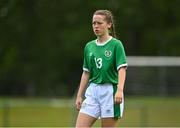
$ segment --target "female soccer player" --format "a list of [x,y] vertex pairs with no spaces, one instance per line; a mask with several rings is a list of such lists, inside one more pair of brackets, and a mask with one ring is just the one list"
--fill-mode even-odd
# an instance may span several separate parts
[[[113,18],[113,16],[111,12],[107,10],[97,10],[93,15],[92,21],[92,25],[94,33],[97,37],[97,39],[90,42],[86,44],[84,51],[84,55],[83,72],[81,78],[79,89],[77,95],[76,102],[76,106],[77,110],[80,110],[77,119],[76,126],[77,128],[84,127],[91,127],[95,121],[99,118],[101,119],[101,123],[102,127],[116,127],[117,123],[119,117],[122,117],[124,104],[123,92],[126,74],[126,69],[127,65],[125,52],[122,44],[120,40],[116,39]],[[83,102],[83,94],[85,90],[85,99]],[[87,84],[88,88],[86,89]]]

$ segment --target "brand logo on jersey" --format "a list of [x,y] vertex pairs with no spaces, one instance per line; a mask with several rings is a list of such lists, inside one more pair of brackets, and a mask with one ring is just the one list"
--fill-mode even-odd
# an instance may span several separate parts
[[110,50],[106,50],[105,52],[105,56],[108,57],[109,57],[113,54],[112,53]]
[[89,56],[92,56],[94,54],[91,52],[90,51]]

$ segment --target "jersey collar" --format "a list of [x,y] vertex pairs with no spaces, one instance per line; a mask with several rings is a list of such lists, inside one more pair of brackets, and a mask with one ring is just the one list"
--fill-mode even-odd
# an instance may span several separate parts
[[112,38],[112,35],[108,40],[102,43],[98,43],[97,40],[97,38],[95,42],[97,46],[103,46],[109,42]]

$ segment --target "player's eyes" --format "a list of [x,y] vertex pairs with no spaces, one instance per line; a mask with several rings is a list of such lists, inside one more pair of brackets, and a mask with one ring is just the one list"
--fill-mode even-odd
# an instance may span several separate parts
[[103,23],[101,22],[92,22],[92,25],[97,25],[95,24],[100,25]]

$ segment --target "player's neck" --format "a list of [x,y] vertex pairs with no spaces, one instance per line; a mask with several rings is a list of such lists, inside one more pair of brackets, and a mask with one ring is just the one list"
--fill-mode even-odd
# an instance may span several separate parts
[[112,37],[109,35],[103,35],[105,36],[101,36],[97,37],[97,42],[99,43],[103,43],[110,39]]

